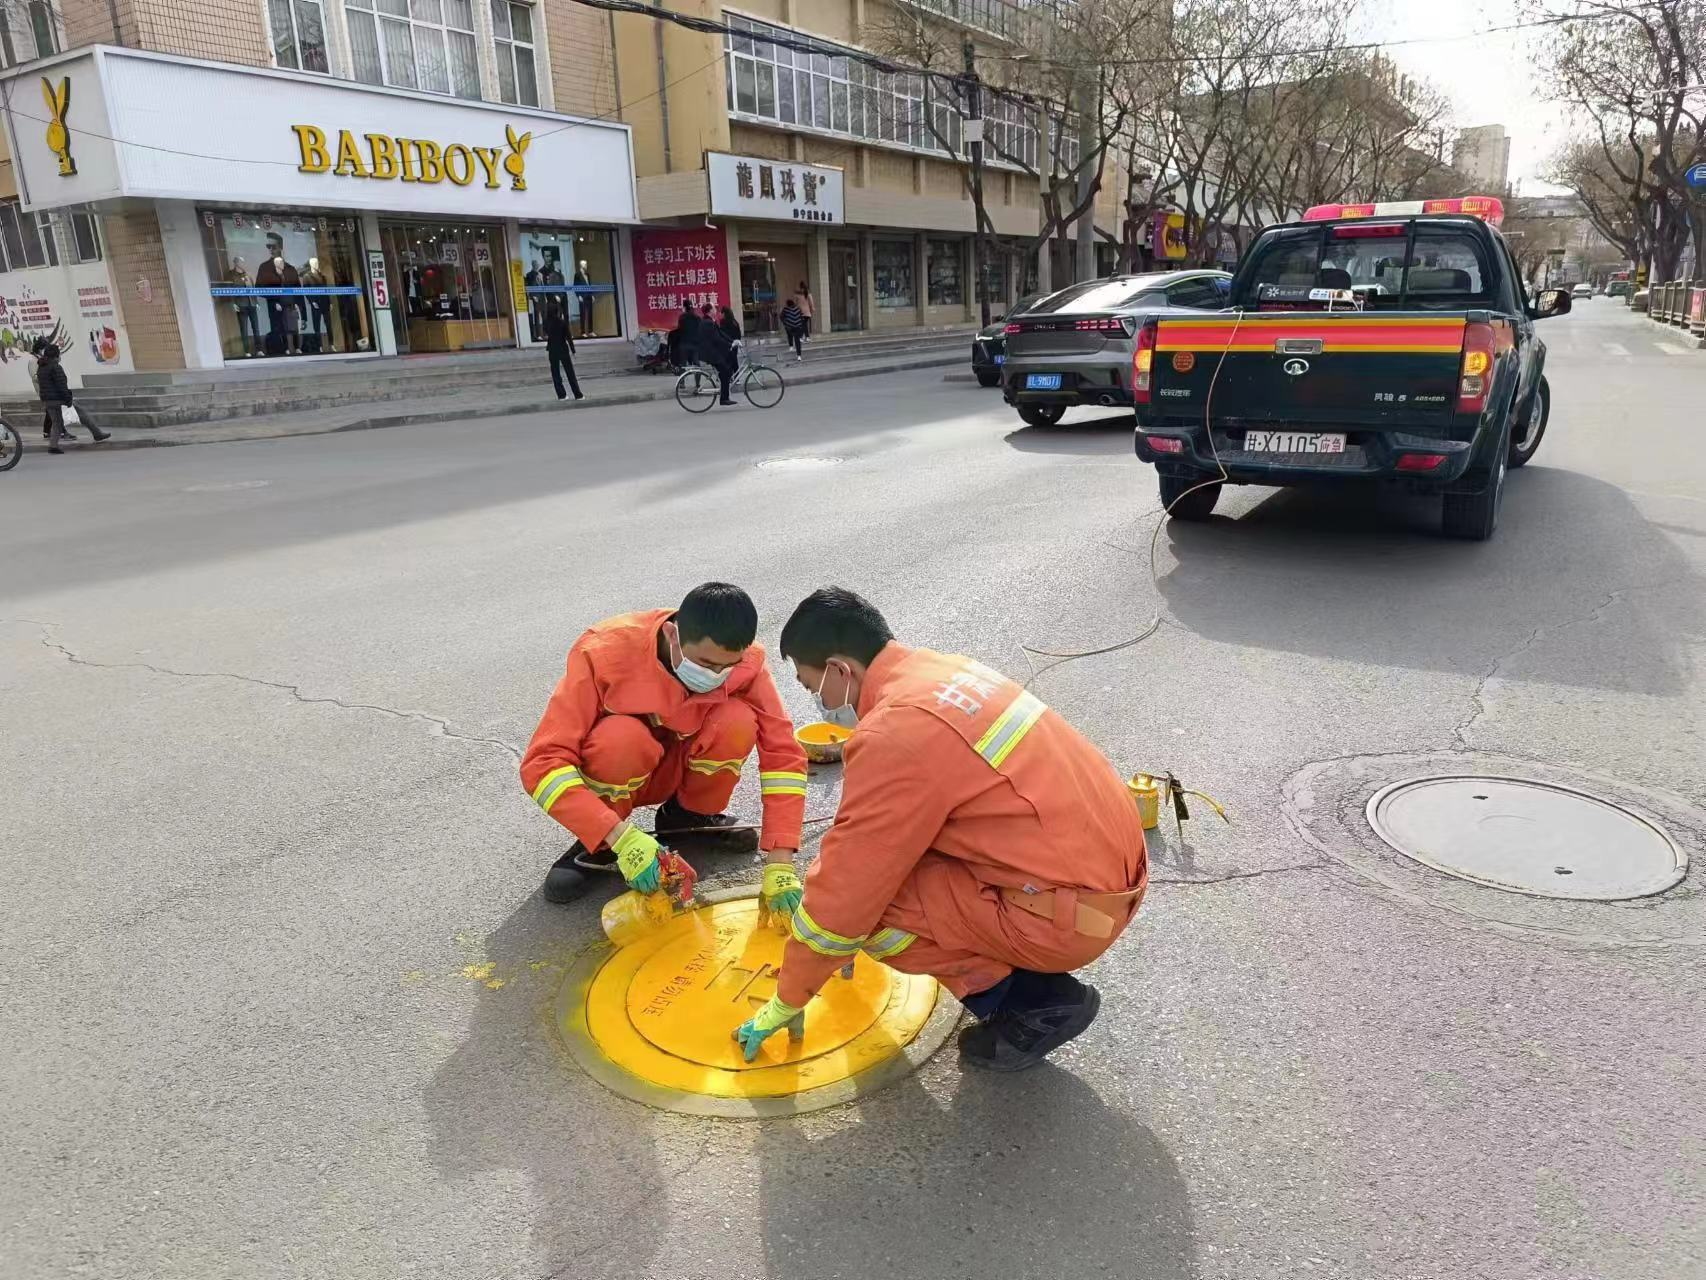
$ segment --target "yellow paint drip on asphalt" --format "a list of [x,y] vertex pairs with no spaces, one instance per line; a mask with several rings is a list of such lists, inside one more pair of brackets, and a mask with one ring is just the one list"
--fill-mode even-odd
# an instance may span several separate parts
[[902,974],[859,953],[850,979],[834,976],[807,1008],[804,1038],[793,1041],[784,1031],[770,1037],[753,1063],[745,1062],[731,1032],[773,995],[786,940],[771,929],[758,927],[757,899],[743,898],[702,907],[674,919],[634,944],[614,951],[592,976],[582,1005],[565,1010],[564,1033],[574,1035],[581,1025],[600,1053],[621,1069],[656,1087],[717,1098],[772,1098],[805,1092],[844,1081],[894,1058],[919,1034],[935,1009],[938,991],[934,979]]

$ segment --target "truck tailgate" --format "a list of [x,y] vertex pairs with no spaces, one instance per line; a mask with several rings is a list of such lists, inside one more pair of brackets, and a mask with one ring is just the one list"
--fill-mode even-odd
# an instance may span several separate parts
[[1154,420],[1202,423],[1212,382],[1212,417],[1217,428],[1277,424],[1341,425],[1400,431],[1446,426],[1453,415],[1467,315],[1463,314],[1372,312],[1276,312],[1229,317],[1161,319],[1156,336],[1151,411]]

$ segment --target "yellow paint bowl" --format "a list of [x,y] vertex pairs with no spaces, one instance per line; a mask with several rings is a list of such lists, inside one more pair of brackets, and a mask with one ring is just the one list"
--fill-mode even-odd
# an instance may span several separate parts
[[853,730],[825,722],[817,722],[802,727],[795,732],[796,740],[804,750],[809,760],[815,763],[828,763],[841,761],[844,745],[852,735]]

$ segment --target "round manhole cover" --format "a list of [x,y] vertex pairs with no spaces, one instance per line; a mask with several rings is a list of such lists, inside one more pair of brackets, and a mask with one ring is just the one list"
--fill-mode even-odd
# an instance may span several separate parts
[[754,464],[759,468],[771,470],[807,470],[825,468],[840,464],[844,459],[833,456],[784,456],[763,459]]
[[849,977],[834,976],[808,1008],[803,1039],[773,1035],[752,1063],[746,1063],[731,1032],[773,994],[786,939],[758,926],[757,902],[749,889],[714,895],[709,903],[623,948],[595,948],[575,967],[558,1005],[557,1020],[565,1042],[580,1065],[608,1088],[637,1100],[676,1111],[741,1116],[791,1114],[846,1101],[911,1069],[943,1042],[958,1016],[954,1001],[942,999],[934,979],[902,974],[860,953]]
[[1679,847],[1660,826],[1629,809],[1567,786],[1511,777],[1444,776],[1416,778],[1386,786],[1367,802],[1367,820],[1382,840],[1402,854],[1446,874],[1506,891],[1555,898],[1608,901],[1638,898],[1662,892],[1682,880],[1688,862]]

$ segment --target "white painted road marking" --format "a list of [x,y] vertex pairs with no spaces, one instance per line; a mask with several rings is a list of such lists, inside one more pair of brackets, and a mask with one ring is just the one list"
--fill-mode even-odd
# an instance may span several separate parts
[[1660,342],[1659,347],[1666,355],[1672,355],[1685,356],[1691,354],[1690,349]]
[[1612,343],[1606,343],[1603,348],[1606,352],[1615,356],[1627,357],[1630,353],[1628,349],[1620,344]]

